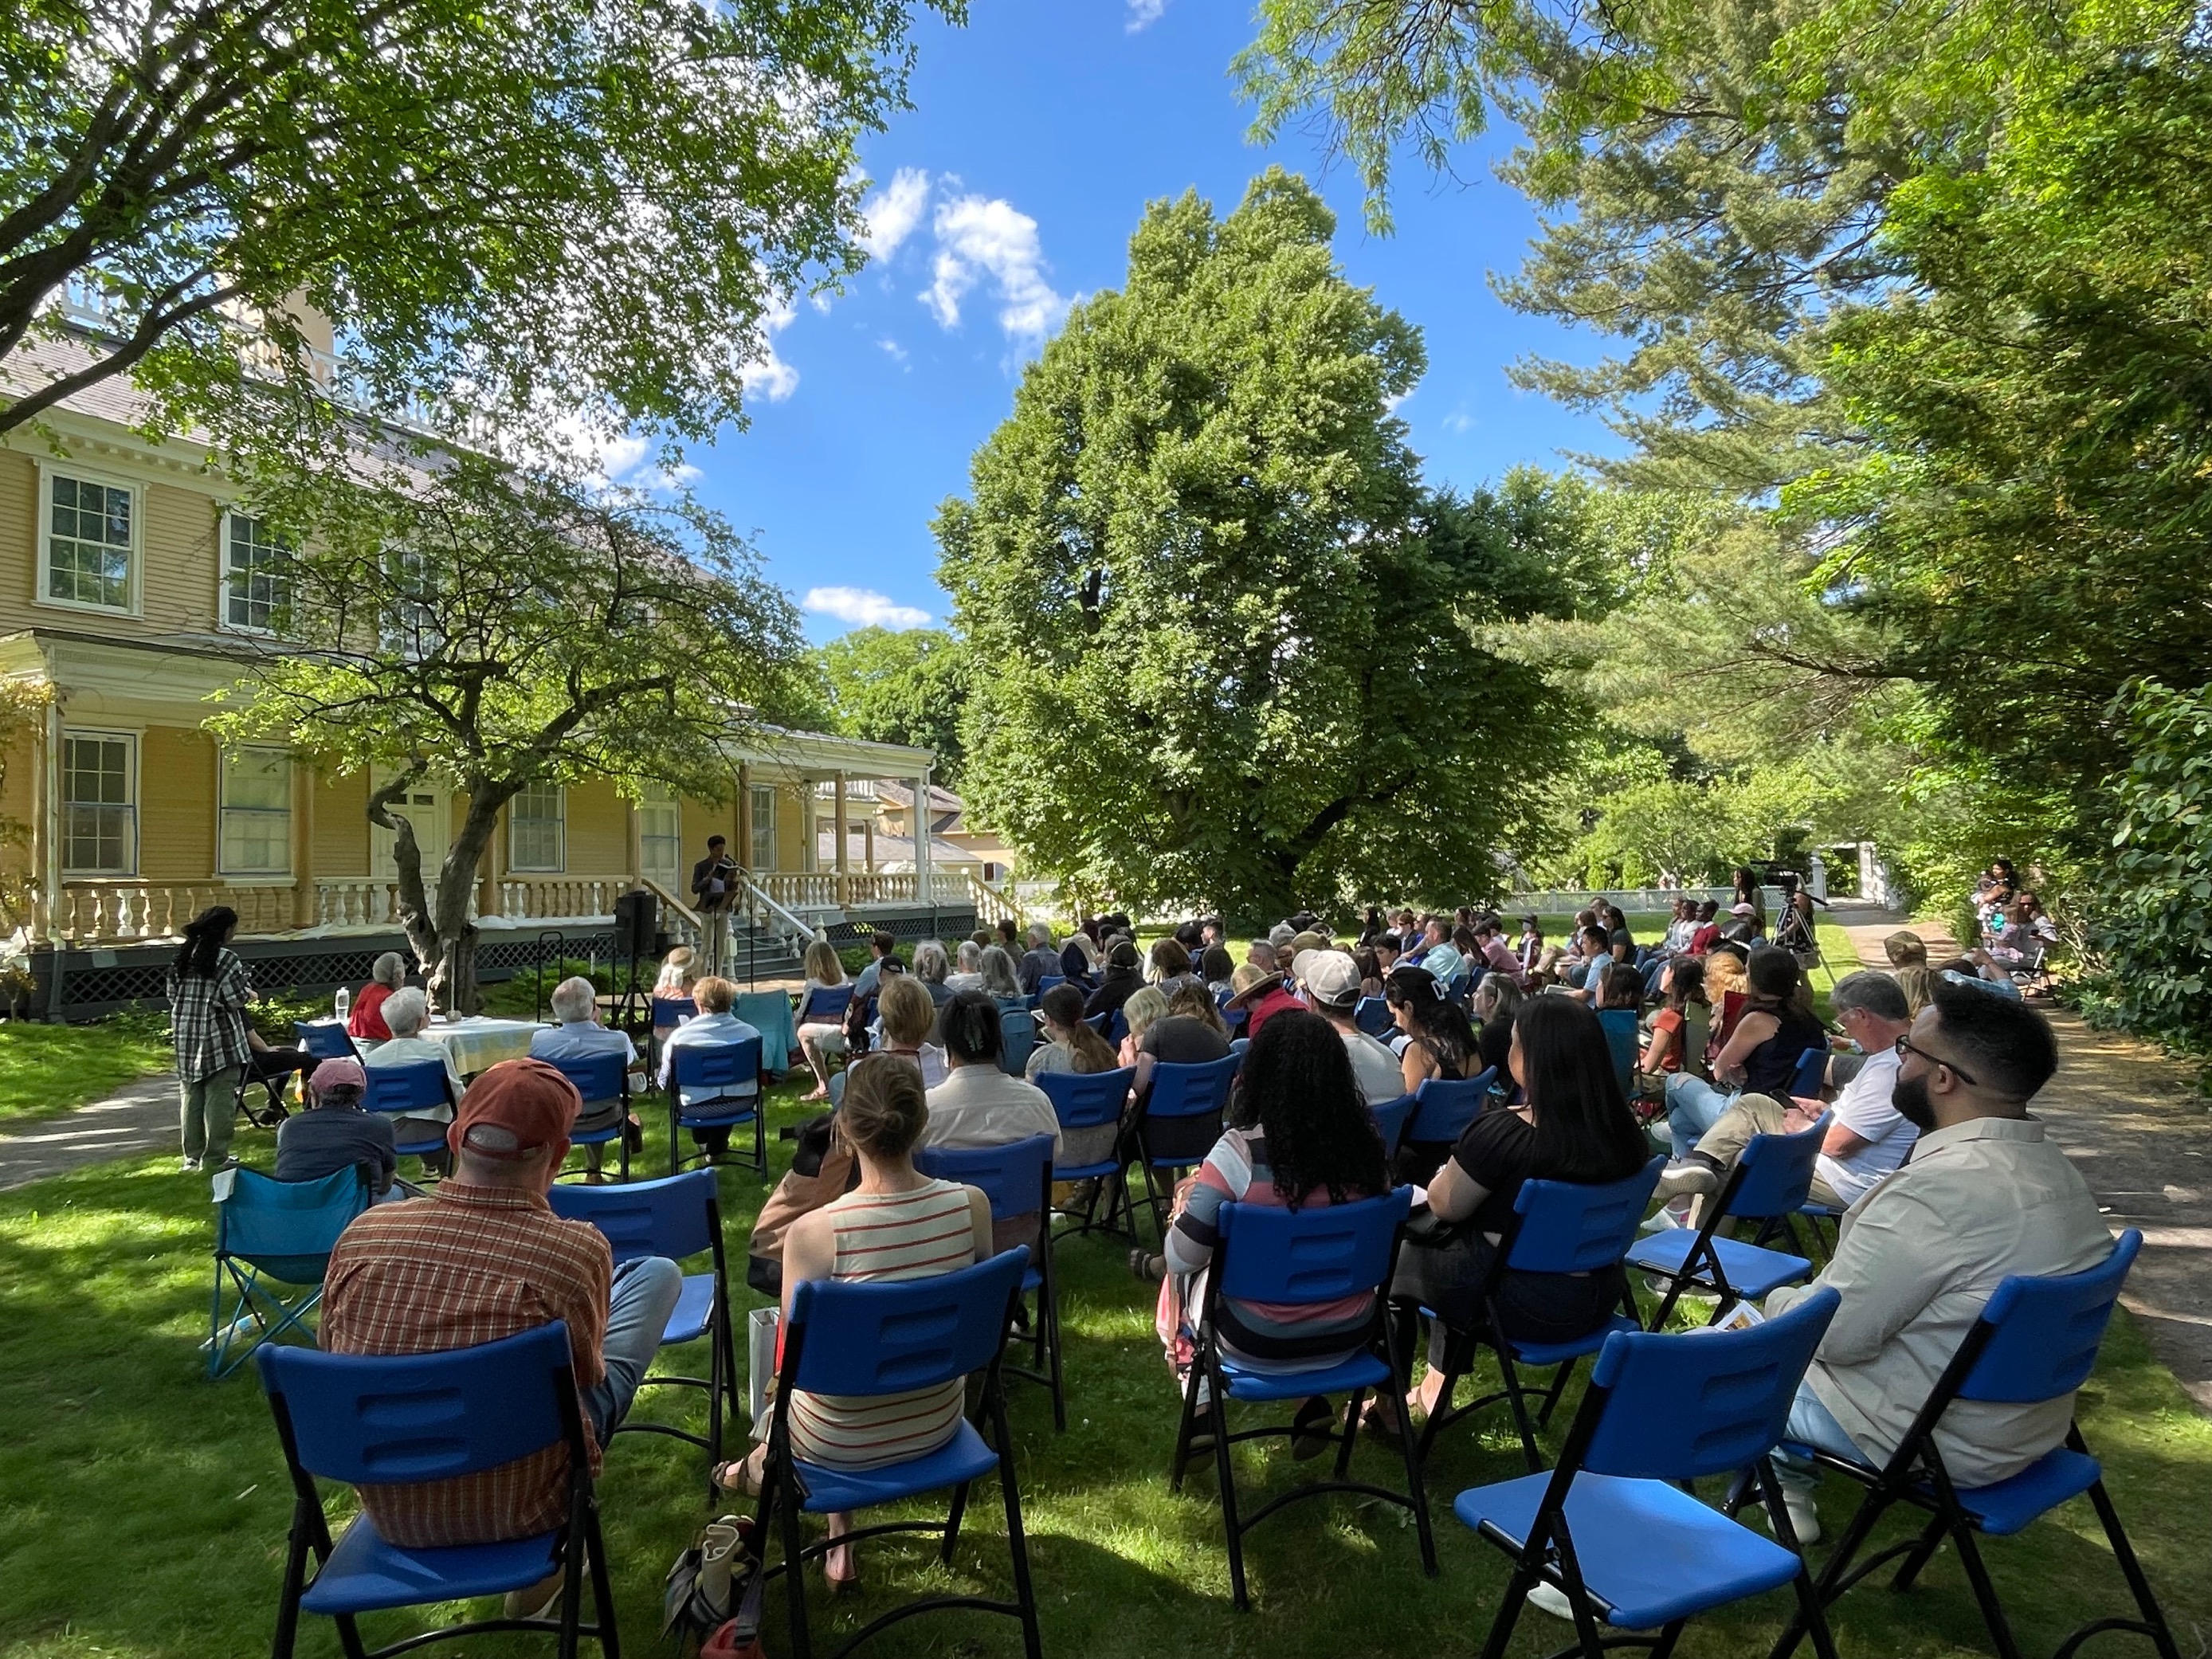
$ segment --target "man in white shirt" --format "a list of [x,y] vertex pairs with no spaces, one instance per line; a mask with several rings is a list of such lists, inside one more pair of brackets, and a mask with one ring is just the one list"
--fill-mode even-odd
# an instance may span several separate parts
[[[692,996],[700,1012],[663,1038],[658,1082],[665,1089],[670,1085],[676,1052],[682,1048],[727,1046],[761,1036],[757,1029],[731,1013],[738,988],[726,979],[709,975],[695,981]],[[755,1078],[724,1091],[687,1088],[679,1092],[679,1103],[688,1108],[714,1095],[741,1100],[758,1094],[757,1073]],[[727,1150],[730,1131],[726,1127],[692,1129],[692,1139],[716,1159]]]
[[1359,974],[1353,958],[1339,951],[1302,951],[1294,963],[1294,972],[1310,1006],[1336,1030],[1345,1044],[1356,1080],[1370,1108],[1397,1098],[1404,1092],[1401,1062],[1388,1046],[1358,1029],[1352,1016],[1359,998]]
[[[380,1010],[392,1036],[362,1055],[365,1069],[375,1070],[435,1060],[445,1071],[449,1103],[425,1107],[393,1120],[394,1137],[403,1144],[416,1143],[431,1135],[442,1135],[465,1090],[463,1081],[450,1048],[419,1035],[428,1022],[428,1014],[426,994],[418,988],[403,988],[386,999]],[[450,1153],[442,1150],[423,1156],[423,1168],[442,1173],[450,1167]]]
[[[1813,1284],[1771,1292],[1765,1310],[1778,1314],[1825,1285],[1838,1291],[1842,1301],[1800,1388],[1786,1437],[1875,1465],[1892,1455],[1996,1286],[2006,1276],[2073,1274],[2105,1261],[2113,1240],[2083,1179],[2027,1108],[2057,1067],[2057,1048],[2047,1021],[2027,1006],[1940,982],[1905,1038],[1892,1103],[1921,1133],[1910,1161],[1861,1199],[1844,1219],[1836,1255]],[[2018,1474],[2065,1439],[2074,1408],[2071,1396],[2032,1403],[1960,1400],[1948,1408],[1934,1437],[1951,1477],[1963,1487],[1982,1487]],[[1805,1542],[1819,1537],[1811,1475],[1795,1470],[1784,1476],[1791,1516]]]
[[945,1080],[927,1091],[928,1118],[917,1144],[951,1149],[990,1147],[1048,1133],[1053,1138],[1054,1158],[1060,1152],[1060,1129],[1050,1099],[1037,1086],[1006,1073],[1000,1065],[1002,1050],[1001,1011],[994,999],[979,990],[958,992],[939,1014],[949,1069]]
[[1906,1161],[1919,1132],[1895,1109],[1892,1097],[1900,1063],[1895,1043],[1911,1030],[1908,1004],[1900,986],[1887,975],[1861,970],[1838,981],[1831,998],[1837,1021],[1867,1057],[1830,1107],[1812,1097],[1787,1104],[1764,1095],[1741,1095],[1699,1139],[1696,1149],[1664,1172],[1657,1193],[1662,1199],[1717,1193],[1745,1146],[1758,1133],[1798,1133],[1810,1127],[1826,1109],[1831,1115],[1811,1191],[1811,1201],[1837,1210],[1847,1209]]
[[[607,1054],[618,1055],[631,1075],[631,1090],[642,1090],[644,1080],[634,1043],[627,1033],[605,1026],[598,1021],[597,988],[588,978],[575,976],[561,981],[549,998],[557,1024],[538,1030],[532,1037],[531,1056],[550,1063]],[[619,1097],[609,1100],[586,1100],[573,1129],[592,1133],[611,1126],[623,1114]],[[600,1178],[606,1142],[585,1146],[587,1176],[595,1181]]]

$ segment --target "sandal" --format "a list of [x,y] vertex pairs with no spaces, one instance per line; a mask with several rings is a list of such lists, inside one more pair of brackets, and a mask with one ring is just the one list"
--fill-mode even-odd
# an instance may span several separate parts
[[1300,1407],[1292,1424],[1291,1449],[1294,1460],[1305,1462],[1322,1455],[1335,1443],[1334,1412],[1325,1397],[1309,1397]]
[[[862,1583],[854,1546],[842,1543],[826,1551],[822,1559],[824,1578],[833,1595],[844,1595],[858,1592]],[[832,1565],[841,1553],[852,1568],[848,1573],[841,1575],[833,1571]]]
[[1139,1248],[1128,1252],[1127,1264],[1133,1277],[1146,1283],[1158,1283],[1164,1277],[1165,1265],[1164,1258],[1149,1253]]
[[750,1458],[720,1464],[712,1473],[713,1484],[720,1491],[738,1493],[747,1498],[758,1498],[762,1494],[761,1482],[751,1470]]

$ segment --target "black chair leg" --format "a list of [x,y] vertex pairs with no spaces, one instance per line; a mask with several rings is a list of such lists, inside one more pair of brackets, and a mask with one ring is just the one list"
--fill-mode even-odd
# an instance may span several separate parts
[[1250,1610],[1242,1547],[1242,1528],[1237,1511],[1231,1451],[1225,1413],[1227,1389],[1218,1376],[1212,1382],[1211,1411],[1218,1492],[1224,1519],[1235,1607],[1242,1613]]
[[[1407,1491],[1413,1508],[1425,1572],[1433,1578],[1438,1568],[1422,1471],[1425,1447],[1417,1450],[1413,1435],[1402,1431],[1400,1437],[1401,1455],[1407,1480]],[[1395,1389],[1397,1377],[1405,1374],[1401,1369],[1395,1331],[1386,1318],[1383,1328],[1383,1358],[1390,1380],[1389,1385]],[[1401,1400],[1398,1411],[1401,1431],[1407,1427]]]
[[[1203,1371],[1200,1364],[1194,1356],[1185,1379],[1184,1395],[1171,1466],[1170,1491],[1180,1493],[1189,1458],[1189,1446],[1196,1419],[1196,1390]],[[1219,1417],[1215,1413],[1212,1418],[1216,1432],[1219,1428]],[[1218,1413],[1218,1401],[1209,1413]]]
[[940,1549],[940,1563],[951,1566],[973,1483],[963,1482],[954,1489],[942,1537]]
[[1347,1480],[1363,1404],[1367,1395],[1364,1388],[1352,1390],[1348,1401],[1341,1437],[1337,1453],[1333,1478],[1340,1482]]
[[596,1626],[604,1659],[620,1659],[619,1636],[611,1592],[611,1577],[595,1492],[590,1500],[587,1513],[588,1536],[586,1551],[586,1562],[592,1586]]
[[1905,1593],[1911,1589],[1919,1574],[1932,1559],[1946,1535],[1947,1527],[1945,1518],[1940,1515],[1931,1517],[1911,1550],[1903,1558],[1889,1587],[1894,1593]]
[[2112,1549],[2115,1559],[2133,1595],[2153,1642],[2161,1659],[2180,1659],[2175,1640],[2103,1484],[2099,1480],[2087,1491]]
[[1522,1444],[1525,1461],[1530,1474],[1540,1473],[1544,1466],[1534,1429],[1528,1414],[1525,1400],[1517,1373],[1501,1335],[1497,1340],[1496,1352],[1504,1392]]
[[1536,1425],[1539,1430],[1547,1429],[1556,1407],[1562,1398],[1576,1368],[1577,1361],[1570,1359],[1558,1366],[1536,1420]]
[[1006,1520],[1011,1560],[1023,1630],[1025,1659],[1042,1659],[1042,1643],[1034,1586],[1022,1517],[1010,1436],[1006,1420],[1003,1394],[999,1391],[994,1380],[986,1385],[992,1390],[992,1409],[999,1438],[1000,1478]]
[[1962,1522],[1954,1524],[1951,1529],[1960,1559],[1982,1612],[1999,1659],[2023,1659],[2021,1651],[1978,1550],[1972,1539],[1972,1529]]
[[804,1537],[794,1482],[785,1479],[779,1481],[778,1507],[781,1512],[785,1559],[784,1577],[793,1659],[811,1659],[805,1589]]
[[1517,1565],[1498,1609],[1480,1659],[1502,1659],[1529,1592],[1539,1577],[1534,1568],[1524,1563]]
[[368,1659],[368,1650],[362,1640],[356,1620],[350,1614],[336,1615],[333,1621],[338,1630],[341,1649],[346,1659]]

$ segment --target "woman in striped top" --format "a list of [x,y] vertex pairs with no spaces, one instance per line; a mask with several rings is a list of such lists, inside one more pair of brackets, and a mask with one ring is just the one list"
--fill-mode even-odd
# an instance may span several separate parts
[[[1328,1023],[1310,1012],[1286,1011],[1270,1018],[1247,1053],[1226,1129],[1183,1192],[1167,1242],[1155,1323],[1171,1370],[1182,1384],[1194,1358],[1192,1323],[1204,1303],[1203,1275],[1214,1251],[1222,1206],[1232,1202],[1299,1209],[1372,1197],[1389,1188],[1382,1141],[1357,1084],[1344,1042]],[[1290,1306],[1223,1299],[1218,1312],[1223,1350],[1242,1368],[1281,1375],[1327,1369],[1346,1359],[1364,1343],[1376,1315],[1372,1293],[1359,1293],[1328,1304]],[[1306,1401],[1297,1419],[1318,1427],[1293,1444],[1302,1457],[1324,1449],[1330,1414],[1325,1400]]]
[[[934,1276],[963,1268],[990,1255],[992,1222],[987,1198],[977,1188],[921,1176],[910,1157],[928,1116],[919,1069],[878,1054],[866,1056],[851,1067],[836,1128],[855,1154],[860,1178],[854,1191],[793,1223],[784,1244],[783,1296],[786,1314],[797,1285],[808,1279],[902,1280]],[[963,1384],[957,1379],[939,1386],[890,1395],[846,1397],[795,1393],[777,1407],[787,1412],[792,1453],[800,1462],[842,1469],[875,1468],[924,1455],[951,1441],[963,1405]],[[718,1484],[757,1495],[765,1447],[741,1463],[717,1470]],[[848,1548],[827,1554],[823,1567],[834,1588],[848,1585],[859,1577]],[[832,1537],[850,1529],[848,1514],[830,1516]]]

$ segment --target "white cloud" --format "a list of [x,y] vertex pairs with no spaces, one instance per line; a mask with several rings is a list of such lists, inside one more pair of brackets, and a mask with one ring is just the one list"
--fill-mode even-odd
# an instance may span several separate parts
[[1165,9],[1167,0],[1127,0],[1128,15],[1125,26],[1126,32],[1132,33],[1140,32],[1159,19]]
[[896,362],[903,366],[908,362],[909,354],[894,337],[884,337],[876,342],[877,346]]
[[592,453],[591,468],[595,483],[646,490],[671,490],[694,482],[702,476],[699,469],[688,464],[664,465],[645,440],[628,434],[608,438],[584,438]]
[[739,370],[744,393],[762,395],[772,403],[789,398],[799,383],[799,371],[780,357],[774,340],[795,318],[795,307],[787,295],[775,299],[762,322],[763,338],[761,354]]
[[1445,429],[1455,434],[1463,434],[1472,429],[1476,423],[1474,418],[1463,410],[1456,410],[1442,420],[1442,424]]
[[939,202],[933,226],[938,246],[931,287],[920,296],[941,326],[949,330],[959,323],[962,301],[981,278],[988,276],[1002,304],[997,319],[1009,337],[1022,341],[1041,340],[1068,303],[1047,283],[1036,219],[1020,212],[1005,199],[970,195]]
[[856,626],[878,626],[896,630],[923,627],[932,621],[931,612],[896,603],[885,595],[870,589],[839,586],[811,588],[801,601],[805,611],[827,615]]
[[888,259],[921,223],[929,193],[929,174],[924,170],[902,167],[896,171],[890,184],[869,197],[860,209],[867,226],[860,241],[872,259]]

